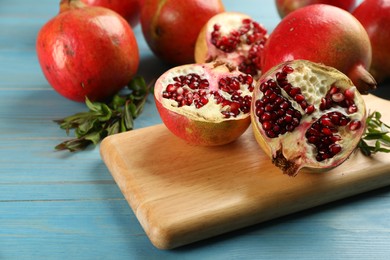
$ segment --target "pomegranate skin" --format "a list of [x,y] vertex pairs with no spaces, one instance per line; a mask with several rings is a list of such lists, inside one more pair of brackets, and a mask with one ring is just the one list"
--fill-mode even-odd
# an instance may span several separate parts
[[134,28],[139,22],[141,9],[141,5],[140,0],[83,0],[81,1],[91,6],[99,6],[111,9],[119,14],[125,19],[127,20],[130,25]]
[[307,6],[299,9],[286,16],[277,26],[271,34],[265,45],[262,60],[262,68],[264,72],[282,62],[297,59],[303,59],[324,64],[339,70],[348,76],[354,83],[360,92],[364,94],[376,87],[376,82],[372,76],[367,70],[371,63],[371,44],[367,33],[364,28],[354,16],[346,11],[334,6],[319,4]]
[[74,101],[83,102],[87,96],[91,101],[102,101],[114,95],[130,81],[137,71],[139,63],[139,55],[137,42],[131,27],[120,15],[108,9],[100,7],[89,7],[79,1],[62,1],[60,8],[60,13],[44,25],[38,33],[36,45],[37,56],[42,70],[50,85],[61,95]]
[[356,0],[275,0],[275,3],[279,14],[281,18],[285,17],[285,16],[294,11],[305,6],[315,4],[326,4],[338,7],[343,9],[349,12],[351,12],[356,5]]
[[199,33],[204,25],[210,18],[216,14],[224,11],[224,7],[221,0],[201,0],[185,1],[163,0],[145,0],[141,13],[141,24],[143,34],[148,45],[155,55],[167,63],[174,65],[179,65],[193,63],[194,59],[195,44]]
[[354,10],[353,14],[362,24],[367,31],[372,45],[372,61],[370,69],[371,73],[378,82],[381,82],[390,77],[390,29],[390,0],[365,0]]
[[242,120],[235,120],[223,121],[216,123],[197,120],[193,120],[185,116],[172,111],[168,110],[156,99],[156,106],[165,125],[172,133],[186,142],[187,144],[197,146],[217,146],[227,144],[233,142],[238,138],[246,131],[250,124],[250,116]]

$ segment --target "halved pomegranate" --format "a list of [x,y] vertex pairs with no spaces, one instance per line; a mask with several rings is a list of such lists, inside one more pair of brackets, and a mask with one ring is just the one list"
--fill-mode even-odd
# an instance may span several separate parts
[[293,176],[303,167],[314,168],[328,168],[337,166],[347,159],[351,153],[356,147],[365,129],[366,110],[364,101],[357,89],[349,78],[338,70],[324,65],[303,60],[296,60],[283,63],[273,68],[261,77],[254,90],[251,111],[252,124],[257,141],[266,153],[271,157],[274,164],[287,174]]
[[195,62],[202,63],[218,60],[229,63],[237,67],[241,72],[249,74],[258,78],[261,74],[261,57],[264,46],[268,36],[267,31],[262,25],[255,21],[248,15],[236,12],[223,12],[212,17],[202,29],[198,37],[195,48]]
[[163,122],[172,133],[185,140],[188,144],[206,146],[227,144],[238,138],[248,127],[250,123],[250,118],[249,114],[254,84],[253,77],[240,72],[234,68],[220,62],[212,62],[214,63],[196,64],[191,64],[175,67],[169,70],[159,77],[155,84],[154,95],[157,107]]

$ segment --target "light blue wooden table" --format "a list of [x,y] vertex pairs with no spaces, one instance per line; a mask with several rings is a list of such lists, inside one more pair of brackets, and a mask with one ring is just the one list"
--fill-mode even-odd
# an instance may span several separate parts
[[[317,259],[390,259],[390,187],[385,188],[295,214],[169,251],[161,251],[152,246],[100,157],[98,148],[92,148],[80,153],[57,152],[52,148],[67,137],[64,132],[52,121],[86,109],[84,105],[67,100],[53,91],[46,81],[39,67],[35,52],[35,38],[40,27],[58,12],[58,1],[52,0],[29,1],[17,0],[0,0],[0,259]],[[264,24],[269,30],[273,29],[279,20],[272,0],[262,1],[246,1],[224,0],[226,9],[245,12]],[[141,50],[141,64],[139,73],[149,79],[157,76],[167,68],[152,55],[145,43],[139,25],[135,30]],[[151,98],[143,114],[135,121],[136,129],[161,123]],[[377,93],[389,98],[390,86]]]

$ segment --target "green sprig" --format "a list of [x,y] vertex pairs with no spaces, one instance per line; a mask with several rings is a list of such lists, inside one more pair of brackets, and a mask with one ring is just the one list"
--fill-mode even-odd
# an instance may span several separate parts
[[74,130],[75,138],[69,139],[59,144],[54,148],[57,150],[68,150],[72,152],[82,150],[92,144],[96,145],[106,136],[132,130],[134,126],[134,121],[142,112],[146,102],[147,97],[151,90],[151,85],[147,86],[142,77],[135,77],[128,85],[125,90],[129,92],[125,94],[116,94],[108,103],[100,102],[92,102],[86,97],[85,103],[89,111],[77,113],[59,120],[54,121],[59,124],[60,128],[65,130],[68,136],[71,130]]
[[390,126],[386,124],[381,121],[381,114],[375,111],[368,116],[366,120],[366,130],[358,144],[358,147],[364,155],[369,156],[378,152],[382,152],[389,153],[390,151]]

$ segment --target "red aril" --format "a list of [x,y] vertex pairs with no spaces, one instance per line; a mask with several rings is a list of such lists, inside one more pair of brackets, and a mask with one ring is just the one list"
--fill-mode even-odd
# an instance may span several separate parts
[[159,0],[145,0],[141,13],[141,24],[143,34],[148,45],[155,55],[168,63],[176,65],[188,64],[194,62],[194,52],[196,40],[203,26],[210,18],[216,14],[225,11],[221,0],[195,0],[189,1]]
[[356,4],[356,0],[275,0],[275,3],[279,14],[282,18],[294,11],[305,6],[315,4],[326,4],[338,7],[350,12],[352,11]]
[[324,65],[303,60],[296,60],[283,63],[271,69],[261,77],[254,89],[251,111],[252,124],[256,139],[265,152],[272,158],[272,162],[285,173],[292,176],[296,175],[301,168],[320,169],[335,167],[347,159],[356,147],[361,138],[365,128],[366,110],[364,101],[350,79],[338,70]]
[[129,24],[118,14],[106,8],[100,7],[90,7],[77,0],[62,0],[60,6],[60,13],[43,26],[37,36],[36,48],[39,61],[44,75],[53,88],[63,96],[72,100],[82,102],[87,97],[93,101],[102,101],[114,95],[130,81],[137,71],[139,63],[138,46],[133,32]]
[[163,122],[170,131],[190,144],[206,146],[219,145],[229,143],[237,139],[248,127],[250,123],[250,117],[249,115],[254,81],[250,75],[244,74],[220,62],[211,62],[213,63],[183,65],[172,68],[159,77],[155,84],[154,93],[156,105]]
[[362,24],[367,31],[371,42],[372,50],[372,61],[370,71],[376,80],[380,82],[390,77],[390,29],[390,0],[365,0],[354,10],[353,14]]
[[276,27],[270,35],[265,45],[262,57],[262,68],[264,72],[282,62],[297,59],[303,59],[324,64],[336,68],[348,76],[354,83],[361,93],[366,93],[371,89],[376,87],[376,83],[374,79],[366,69],[371,65],[371,47],[369,38],[365,29],[353,15],[344,10],[333,6],[321,4],[307,6],[299,9],[286,16]]
[[267,31],[262,25],[255,21],[249,16],[245,14],[234,12],[223,12],[212,17],[201,30],[196,43],[195,52],[195,62],[202,63],[218,60],[229,63],[237,67],[241,72],[249,74],[256,78],[261,75],[261,57],[264,46],[268,36]]
[[83,0],[81,1],[91,6],[99,6],[108,8],[116,12],[122,16],[132,27],[135,27],[139,23],[141,8],[141,0]]

